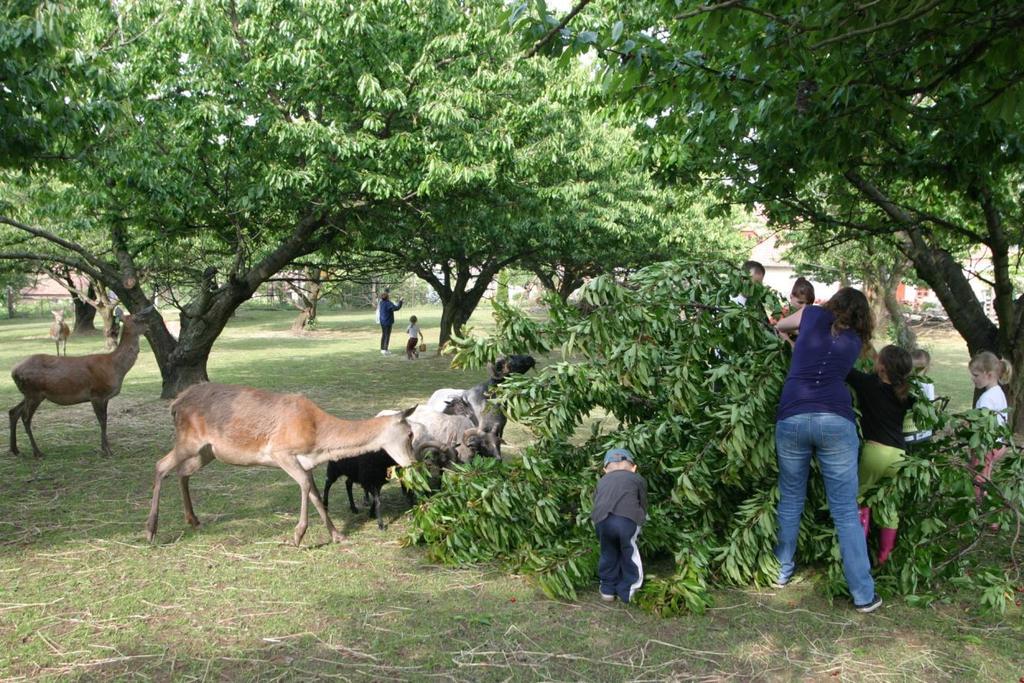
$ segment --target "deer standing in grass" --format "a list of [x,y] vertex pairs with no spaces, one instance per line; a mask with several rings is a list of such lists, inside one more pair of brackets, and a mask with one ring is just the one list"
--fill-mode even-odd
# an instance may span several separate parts
[[14,367],[11,372],[15,385],[24,397],[22,401],[9,411],[10,425],[10,451],[16,455],[20,454],[16,439],[17,420],[22,420],[32,446],[34,456],[38,458],[44,456],[35,441],[31,426],[33,415],[44,399],[60,405],[68,405],[91,402],[100,426],[102,452],[108,456],[112,455],[107,436],[107,405],[110,399],[119,394],[125,376],[135,363],[139,353],[139,339],[147,324],[146,315],[154,308],[150,306],[134,316],[125,316],[122,334],[117,348],[113,352],[72,357],[38,354],[30,356]]
[[67,340],[70,335],[70,328],[64,321],[66,313],[63,309],[59,311],[51,311],[54,317],[54,321],[51,326],[49,336],[56,344],[56,353],[59,357],[62,344],[64,349],[64,355],[67,356],[66,348]]
[[355,421],[343,420],[330,415],[301,394],[280,394],[250,387],[205,383],[189,387],[172,404],[171,410],[176,432],[174,448],[157,462],[151,508],[146,527],[148,541],[153,541],[157,528],[161,483],[167,474],[177,468],[186,522],[195,528],[200,524],[193,510],[189,490],[189,477],[214,459],[233,465],[279,467],[299,484],[301,493],[300,520],[294,531],[293,543],[298,547],[308,526],[308,503],[312,501],[335,543],[344,539],[330,520],[312,476],[312,470],[323,462],[355,456],[382,449],[400,466],[410,466],[416,457],[412,446],[413,430],[406,419],[416,407],[400,413]]

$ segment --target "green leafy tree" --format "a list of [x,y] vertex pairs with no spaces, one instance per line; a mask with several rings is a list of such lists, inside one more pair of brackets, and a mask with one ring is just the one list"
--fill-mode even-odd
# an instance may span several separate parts
[[[476,196],[504,172],[512,138],[501,133],[502,108],[490,103],[529,98],[533,91],[509,89],[521,70],[538,71],[541,65],[478,58],[477,48],[509,41],[496,20],[502,6],[494,1],[469,8],[447,1],[336,3],[184,3],[150,0],[95,9],[96,34],[132,36],[109,48],[116,117],[89,130],[93,142],[52,171],[22,182],[27,201],[5,207],[0,253],[5,258],[65,264],[106,285],[133,311],[147,306],[157,290],[179,307],[181,327],[177,338],[158,320],[146,332],[162,375],[164,397],[207,377],[207,359],[215,341],[237,307],[291,262],[321,250],[348,250],[364,235],[391,235],[391,242],[403,241],[409,215],[429,210],[439,218],[464,214],[513,229],[526,221],[518,214],[506,220],[484,210],[488,198],[509,196],[492,191]],[[429,222],[441,240],[458,241],[460,223]],[[475,120],[480,112],[498,117]],[[95,40],[93,53],[106,49]],[[519,125],[537,120],[525,115]]]
[[[639,539],[644,556],[674,558],[674,572],[648,578],[637,599],[642,606],[666,615],[684,610],[701,611],[710,603],[713,586],[768,584],[779,571],[772,552],[776,535],[777,471],[773,444],[774,415],[789,362],[789,348],[748,307],[735,305],[729,297],[739,292],[778,311],[782,300],[731,265],[666,263],[644,268],[622,286],[606,274],[585,285],[582,296],[591,312],[587,314],[551,295],[551,317],[537,321],[510,307],[497,306],[498,328],[494,338],[458,340],[457,362],[476,365],[509,352],[553,353],[554,358],[535,374],[507,378],[497,393],[508,415],[532,429],[536,439],[517,462],[479,461],[445,474],[441,491],[416,508],[411,541],[425,544],[435,560],[458,564],[497,560],[536,577],[547,594],[572,599],[579,588],[596,583],[597,545],[589,515],[603,451],[612,446],[630,447],[649,486],[648,520]],[[1007,434],[990,413],[975,411],[947,421],[947,435],[927,450],[912,452],[907,468],[870,502],[875,506],[899,504],[901,541],[888,563],[878,570],[880,591],[926,602],[944,593],[965,589],[977,592],[992,608],[1003,609],[1019,576],[1019,546],[1011,545],[1009,556],[984,550],[988,523],[999,522],[1006,528],[1023,521],[1020,502],[1024,493],[1024,458],[1007,458],[987,486],[990,495],[976,505],[967,453],[980,453]],[[839,554],[821,476],[811,476],[798,551],[799,562],[826,567],[825,590],[834,595],[845,591]],[[926,401],[915,415],[918,425],[933,424],[938,416]],[[408,480],[422,483],[423,476],[410,472]],[[580,444],[580,430],[591,435]]]
[[[560,21],[541,2],[532,16],[527,6],[513,7],[509,16],[531,46],[529,54],[572,54],[595,49],[603,60],[601,83],[638,115],[652,118],[652,156],[670,174],[689,181],[706,174],[726,199],[747,205],[758,201],[777,225],[811,224],[827,245],[836,235],[863,241],[886,235],[912,263],[917,274],[936,294],[972,354],[990,348],[1018,365],[1024,362],[1024,299],[1014,285],[1010,267],[1022,245],[1021,206],[1024,55],[1017,44],[1024,21],[1024,5],[990,0],[869,3],[724,0],[705,4],[656,1],[621,8],[584,0]],[[989,320],[956,254],[985,248],[991,254],[995,321]],[[1017,432],[1024,430],[1024,380],[1017,376],[1011,388]]]
[[[564,299],[588,278],[610,271],[628,271],[675,254],[727,254],[731,248],[738,253],[739,236],[722,222],[708,221],[693,209],[694,199],[661,187],[646,166],[635,131],[616,119],[589,112],[579,106],[579,100],[595,97],[598,88],[581,68],[573,72],[566,83],[552,82],[552,65],[534,63],[531,72],[516,66],[514,46],[508,41],[499,44],[507,64],[490,66],[507,82],[507,88],[525,94],[521,99],[481,100],[474,125],[481,127],[481,135],[472,141],[479,146],[487,130],[493,138],[489,144],[508,153],[491,168],[480,169],[478,189],[469,195],[445,198],[443,202],[412,202],[417,209],[402,215],[404,239],[396,240],[386,234],[370,243],[394,269],[409,269],[435,289],[444,306],[440,333],[441,345],[461,330],[500,270],[512,266],[532,270],[544,284]],[[480,51],[478,40],[472,49],[476,59],[488,65],[499,52],[496,46]]]
[[[584,114],[586,124],[570,127],[578,134],[564,143],[574,152],[559,165],[559,172],[568,182],[555,184],[547,193],[554,205],[546,219],[550,236],[523,260],[523,266],[532,270],[544,286],[564,300],[590,278],[609,272],[630,272],[652,263],[672,258],[741,258],[744,248],[732,215],[709,217],[713,204],[701,192],[662,187],[649,169],[638,134],[619,119]],[[574,94],[594,96],[595,90],[592,85]]]
[[0,167],[27,168],[75,153],[81,140],[82,126],[95,125],[109,118],[109,104],[102,95],[107,83],[104,70],[109,66],[108,51],[94,48],[109,47],[122,39],[111,26],[98,17],[105,12],[102,3],[80,3],[76,6],[44,0],[10,0],[0,10],[0,116]]

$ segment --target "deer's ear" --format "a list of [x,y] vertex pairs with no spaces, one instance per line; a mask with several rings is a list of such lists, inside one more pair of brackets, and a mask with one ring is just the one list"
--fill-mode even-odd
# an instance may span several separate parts
[[403,419],[407,418],[415,411],[418,406],[418,403],[410,408],[402,412],[401,415]]

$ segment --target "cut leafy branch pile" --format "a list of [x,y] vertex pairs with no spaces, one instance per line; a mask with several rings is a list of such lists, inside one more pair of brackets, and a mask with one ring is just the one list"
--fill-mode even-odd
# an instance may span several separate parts
[[[777,338],[758,311],[729,301],[738,292],[779,312],[781,299],[727,264],[662,263],[639,271],[623,286],[607,276],[594,279],[584,288],[578,307],[551,298],[548,319],[535,320],[516,309],[497,304],[498,329],[493,337],[457,339],[456,363],[475,366],[506,352],[533,352],[560,356],[535,374],[509,378],[498,392],[509,417],[531,428],[537,439],[516,462],[477,461],[446,473],[441,491],[416,508],[411,542],[424,543],[435,560],[455,564],[495,561],[535,576],[547,595],[570,599],[596,579],[597,545],[589,516],[592,493],[600,474],[600,455],[613,444],[630,447],[649,486],[649,516],[639,540],[644,557],[674,557],[675,572],[669,577],[649,576],[636,599],[641,606],[663,615],[704,610],[711,602],[712,586],[769,584],[778,573],[774,556],[777,473],[774,448],[774,415],[790,357],[789,346]],[[978,594],[986,607],[1005,609],[1020,581],[1019,536],[1024,485],[1024,460],[1014,451],[999,465],[980,507],[975,501],[968,451],[983,452],[1005,433],[990,414],[939,415],[923,402],[917,411],[917,425],[934,424],[940,435],[911,455],[899,477],[874,493],[872,505],[895,505],[899,493],[900,541],[888,564],[877,569],[880,592],[926,603],[958,589]],[[837,544],[819,474],[810,479],[798,553],[800,565],[825,565],[825,590],[832,595],[845,593]],[[580,445],[579,431],[589,420],[591,433]],[[1001,523],[1002,532],[990,531],[990,523]]]

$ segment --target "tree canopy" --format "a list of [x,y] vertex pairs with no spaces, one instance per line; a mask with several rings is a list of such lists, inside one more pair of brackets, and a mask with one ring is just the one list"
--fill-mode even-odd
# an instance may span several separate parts
[[[761,203],[774,223],[813,232],[823,245],[845,240],[884,240],[900,250],[935,292],[973,353],[990,348],[1018,363],[1024,360],[1021,332],[1024,304],[1009,272],[1022,244],[1021,164],[1024,153],[1022,109],[1024,57],[1017,44],[1024,17],[1022,5],[985,0],[853,5],[836,0],[809,5],[791,0],[764,3],[726,0],[710,3],[648,2],[622,9],[603,3],[580,2],[566,23],[552,16],[541,3],[532,15],[525,5],[509,13],[534,53],[554,54],[596,50],[602,59],[601,83],[638,116],[652,119],[651,154],[667,175],[689,181],[708,176],[723,199],[744,204]],[[990,321],[955,253],[986,248],[992,259],[996,322]],[[1017,426],[1024,417],[1021,386],[1015,383]]]
[[164,378],[164,396],[207,377],[206,361],[213,344],[234,310],[285,265],[314,252],[336,254],[380,240],[394,246],[413,234],[408,250],[421,264],[431,259],[414,245],[456,245],[470,254],[487,244],[500,267],[539,240],[508,241],[510,233],[534,231],[551,205],[542,188],[575,151],[563,144],[564,104],[546,95],[546,66],[517,59],[514,42],[501,27],[499,2],[468,9],[442,0],[407,3],[373,2],[350,6],[327,2],[182,3],[153,0],[121,5],[82,5],[83,37],[76,39],[84,61],[103,64],[104,91],[83,95],[84,109],[101,106],[110,118],[87,120],[68,132],[75,153],[27,176],[5,176],[0,257],[73,266],[118,295],[132,310],[146,306],[158,290],[179,306],[181,327],[176,339],[160,321],[147,331]]
[[104,13],[103,3],[84,2],[72,7],[64,3],[41,0],[11,0],[0,11],[0,122],[0,167],[26,168],[74,153],[81,127],[100,124],[110,115],[109,102],[102,96],[108,84],[109,50],[120,38],[112,25],[97,20],[97,16]]

